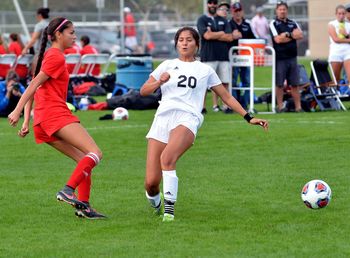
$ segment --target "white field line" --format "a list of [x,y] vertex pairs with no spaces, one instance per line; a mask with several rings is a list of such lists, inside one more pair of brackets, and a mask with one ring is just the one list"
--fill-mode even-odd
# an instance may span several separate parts
[[[125,125],[121,126],[112,126],[90,127],[84,128],[89,131],[106,130],[123,130],[133,128],[148,128],[151,126],[149,125]],[[19,129],[15,131],[13,131],[13,133],[9,132],[3,133],[4,132],[0,132],[0,136],[16,135],[16,133]],[[32,130],[31,128],[31,132],[32,134]]]

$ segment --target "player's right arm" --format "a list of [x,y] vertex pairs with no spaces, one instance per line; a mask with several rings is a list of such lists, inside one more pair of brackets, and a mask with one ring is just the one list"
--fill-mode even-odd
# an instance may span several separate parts
[[28,50],[34,45],[36,41],[40,39],[40,32],[33,32],[32,36],[30,40],[27,44],[23,49],[22,51],[22,55],[27,54]]
[[143,96],[147,96],[154,93],[159,87],[170,79],[170,77],[169,73],[165,72],[163,73],[162,73],[158,81],[153,76],[150,76],[149,78],[141,88],[140,91],[140,95]]
[[44,83],[50,77],[43,72],[41,70],[38,75],[33,79],[24,93],[20,99],[15,109],[9,114],[8,119],[11,126],[16,126],[20,117],[22,111],[27,102],[33,97],[38,87]]
[[329,35],[335,43],[350,43],[350,39],[348,38],[339,38],[336,32],[335,27],[331,24],[329,24],[328,27],[328,33]]

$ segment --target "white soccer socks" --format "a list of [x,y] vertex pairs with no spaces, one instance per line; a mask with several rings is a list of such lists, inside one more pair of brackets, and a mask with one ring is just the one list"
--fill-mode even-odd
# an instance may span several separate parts
[[145,193],[148,200],[152,207],[156,209],[159,209],[161,205],[161,201],[160,194],[159,192],[158,194],[154,196],[150,196],[147,192],[147,190]]
[[169,171],[162,171],[163,177],[163,184],[164,204],[164,214],[168,214],[172,215],[173,218],[174,214],[174,206],[177,199],[178,185],[178,178],[176,175],[176,170],[173,170]]

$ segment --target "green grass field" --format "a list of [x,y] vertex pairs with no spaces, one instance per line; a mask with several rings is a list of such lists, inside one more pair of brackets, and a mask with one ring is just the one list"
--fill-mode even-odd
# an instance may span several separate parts
[[[103,221],[89,221],[76,218],[72,208],[56,201],[55,194],[65,183],[74,167],[74,162],[47,146],[35,144],[32,133],[24,140],[16,136],[17,129],[11,128],[4,118],[0,119],[0,237],[0,257],[322,257],[350,257],[348,242],[350,227],[348,220],[350,211],[349,198],[349,175],[350,117],[348,112],[289,113],[259,116],[269,120],[271,129],[267,133],[257,127],[251,126],[238,116],[212,112],[210,108],[194,145],[178,162],[179,191],[175,222],[166,224],[152,214],[144,194],[143,182],[145,169],[146,145],[145,136],[151,124],[155,111],[130,111],[130,121],[98,121],[99,117],[112,111],[92,111],[76,113],[105,154],[103,160],[93,173],[92,204],[100,211],[108,215],[110,219]],[[300,193],[303,185],[308,181],[317,178],[325,180],[332,188],[333,198],[329,206],[321,210],[310,210],[301,202]],[[263,85],[270,80],[268,68],[257,69],[256,84]],[[301,61],[309,71],[308,60]],[[207,108],[211,103],[211,97],[209,93]],[[260,110],[267,105],[259,105]],[[345,104],[350,109],[350,102]]]
[[[350,228],[349,221],[349,175],[350,117],[348,112],[322,112],[295,114],[260,115],[270,121],[270,131],[266,133],[258,127],[250,126],[237,115],[216,114],[209,111],[193,147],[178,161],[179,191],[175,222],[166,224],[152,214],[144,195],[143,183],[145,166],[146,146],[145,136],[153,118],[154,110],[148,111],[130,111],[130,121],[99,121],[98,118],[108,112],[89,111],[76,113],[104,152],[104,160],[93,172],[92,204],[110,217],[104,221],[89,221],[76,218],[72,208],[55,200],[55,194],[65,183],[74,166],[72,161],[45,145],[35,145],[32,133],[24,140],[16,136],[17,129],[10,128],[4,118],[0,120],[1,165],[0,174],[0,257],[322,257],[350,257],[348,241]],[[325,180],[332,188],[333,198],[329,206],[321,210],[310,210],[301,202],[300,191],[305,182],[317,178]]]

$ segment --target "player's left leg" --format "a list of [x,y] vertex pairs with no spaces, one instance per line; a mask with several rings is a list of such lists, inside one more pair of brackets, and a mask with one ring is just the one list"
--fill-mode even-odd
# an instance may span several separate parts
[[[61,140],[49,143],[52,146],[77,162],[77,166],[67,184],[57,195],[58,199],[71,204],[80,210],[84,210],[88,215],[83,217],[92,218],[101,218],[106,216],[98,213],[90,207],[89,201],[91,186],[91,171],[99,162],[102,157],[102,154],[94,141],[82,126],[78,123],[72,123],[59,130],[55,135],[55,136]],[[75,198],[74,191],[76,187],[78,187],[79,197],[78,203],[76,200],[71,201]]]
[[170,134],[169,141],[162,154],[160,159],[161,163],[163,179],[164,210],[164,214],[163,221],[172,221],[174,218],[174,206],[177,199],[178,185],[178,178],[176,174],[176,162],[186,150],[190,148],[194,142],[195,136],[192,131],[183,125],[180,125],[173,129]]

